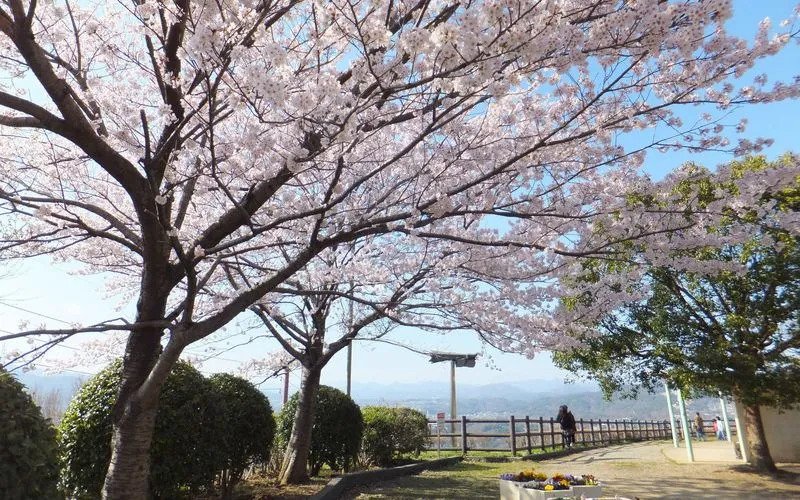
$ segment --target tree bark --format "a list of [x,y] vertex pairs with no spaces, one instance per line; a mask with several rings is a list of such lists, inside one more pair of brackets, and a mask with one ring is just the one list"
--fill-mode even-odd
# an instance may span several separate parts
[[279,478],[282,485],[307,482],[309,478],[308,469],[308,459],[311,443],[311,431],[313,424],[316,397],[320,384],[321,367],[312,364],[311,368],[304,366],[303,371],[297,411],[295,417],[290,438],[288,443]]
[[749,456],[749,464],[759,472],[775,473],[777,469],[770,453],[766,439],[761,415],[760,408],[756,403],[749,405],[744,405],[745,426]]
[[117,500],[138,500],[150,498],[149,478],[150,468],[150,450],[157,408],[153,407],[139,412],[126,414],[119,423],[115,424],[112,442],[112,455],[103,488],[103,498]]

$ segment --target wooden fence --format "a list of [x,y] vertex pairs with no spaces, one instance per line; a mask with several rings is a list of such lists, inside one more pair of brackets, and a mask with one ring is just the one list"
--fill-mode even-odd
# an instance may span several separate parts
[[[553,450],[563,448],[564,444],[560,426],[553,418],[510,417],[506,420],[480,419],[470,419],[463,416],[458,420],[445,420],[443,429],[438,428],[436,421],[428,421],[431,426],[430,450],[435,450],[468,452],[473,451],[510,451],[513,456],[519,452],[530,454],[535,450]],[[668,420],[642,420],[578,419],[576,423],[575,444],[587,446],[607,445],[629,441],[671,439],[671,430]],[[713,439],[713,432],[707,431],[706,436]],[[679,424],[675,429],[680,431]]]

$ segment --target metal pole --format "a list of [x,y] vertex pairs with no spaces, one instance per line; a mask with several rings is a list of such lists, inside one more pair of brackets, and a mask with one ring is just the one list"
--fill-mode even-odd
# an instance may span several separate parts
[[286,405],[288,401],[289,381],[289,376],[290,372],[288,367],[286,367],[284,375],[284,382],[283,399],[283,403],[284,407]]
[[674,447],[678,448],[679,446],[677,432],[675,428],[675,419],[674,412],[671,399],[671,393],[667,382],[664,380],[665,394],[666,392],[667,403],[670,421],[670,426]]
[[681,416],[681,422],[686,444],[688,462],[694,462],[694,458],[690,432],[687,420],[686,409],[684,400],[681,388],[677,390],[680,414]]
[[[352,368],[352,338],[348,341],[347,350],[347,378],[346,393],[349,397],[351,394],[351,380]],[[352,334],[353,326],[353,302],[351,299],[348,303],[349,307],[348,334]]]
[[721,392],[719,394],[723,421],[726,440],[732,441],[732,438],[730,430],[729,421],[729,417],[727,411],[727,404]]
[[351,394],[351,383],[352,361],[352,338],[347,345],[347,366],[346,389],[346,393],[349,397]]
[[748,451],[745,445],[744,430],[742,427],[741,422],[739,417],[738,406],[734,403],[734,417],[737,433],[737,438],[743,462],[747,463],[749,462],[748,455]]
[[[455,364],[455,360],[451,360],[451,368],[450,373],[451,389],[450,400],[451,406],[451,420],[455,421],[457,418],[457,410],[456,389],[455,370],[456,366]],[[455,422],[451,422],[451,434],[455,434]],[[457,446],[457,442],[455,436],[453,436],[453,445],[454,449]]]

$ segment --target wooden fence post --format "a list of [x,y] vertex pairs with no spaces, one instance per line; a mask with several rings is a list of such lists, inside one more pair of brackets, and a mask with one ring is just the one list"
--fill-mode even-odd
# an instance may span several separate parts
[[465,415],[462,415],[461,420],[461,442],[462,454],[466,454],[468,449],[467,444],[467,419]]
[[555,443],[554,422],[555,424],[553,417],[550,417],[549,424],[551,447],[551,449],[555,450]]
[[581,444],[585,446],[585,435],[584,420],[582,417],[580,420],[581,431],[580,432],[581,440]]
[[593,419],[590,419],[589,421],[590,429],[591,445],[594,446],[595,444],[594,424]]
[[532,454],[531,432],[530,425],[530,420],[529,416],[526,415],[525,420],[526,435],[526,439],[527,451],[528,455]]
[[614,441],[617,442],[621,442],[619,428],[619,421],[615,419],[614,424]]
[[512,456],[516,456],[517,449],[516,448],[516,440],[515,417],[511,414],[509,422],[510,428],[511,450]]
[[544,425],[543,417],[539,417],[539,426],[540,442],[540,446],[543,451],[545,450],[544,429],[543,427]]

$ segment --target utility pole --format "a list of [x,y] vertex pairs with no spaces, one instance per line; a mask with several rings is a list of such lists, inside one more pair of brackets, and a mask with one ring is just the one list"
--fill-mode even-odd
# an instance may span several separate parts
[[288,401],[289,381],[289,377],[290,371],[288,366],[285,367],[284,378],[283,401],[283,402],[284,407],[286,405]]
[[347,367],[346,388],[346,392],[347,396],[351,396],[352,357],[352,339],[349,340],[347,347]]
[[[346,392],[347,396],[351,396],[352,367],[352,338],[350,338],[347,347],[347,361]],[[348,322],[347,335],[351,335],[353,332],[353,301],[351,297],[348,303],[348,307],[349,311],[348,316]],[[352,288],[352,282],[351,284],[351,290]]]

